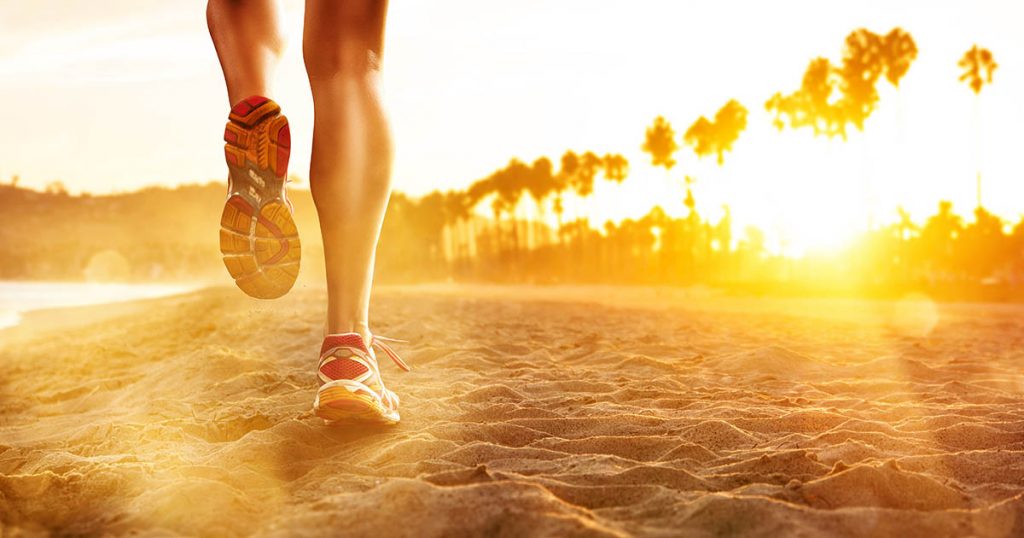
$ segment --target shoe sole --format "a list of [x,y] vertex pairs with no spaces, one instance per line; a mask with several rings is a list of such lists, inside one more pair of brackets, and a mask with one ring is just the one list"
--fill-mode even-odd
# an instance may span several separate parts
[[396,424],[401,420],[397,411],[390,410],[368,396],[354,393],[343,387],[329,387],[318,392],[320,407],[314,407],[314,413],[330,424],[376,424],[391,425]]
[[285,193],[285,181],[290,153],[290,131],[287,119],[274,101],[263,97],[249,97],[232,108],[224,134],[226,160],[229,170],[228,197],[221,216],[220,248],[225,266],[238,287],[248,295],[262,299],[273,299],[283,296],[293,287],[299,272],[301,247],[290,204]]

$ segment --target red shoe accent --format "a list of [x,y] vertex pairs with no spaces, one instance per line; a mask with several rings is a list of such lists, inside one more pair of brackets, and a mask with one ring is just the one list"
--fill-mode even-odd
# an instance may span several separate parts
[[263,225],[278,240],[279,246],[278,252],[273,256],[265,261],[264,263],[268,265],[274,264],[284,258],[290,249],[290,245],[283,231],[273,222],[269,220],[261,213],[257,218],[258,223]]
[[290,148],[290,129],[288,123],[279,130],[278,137],[278,144],[286,148]]
[[235,166],[241,167],[243,165],[238,160],[237,156],[232,152],[225,147],[225,157],[227,161],[231,164]]
[[346,333],[348,334],[330,335],[325,338],[322,344],[321,351],[321,355],[334,348],[343,347],[348,347],[357,349],[365,353],[369,353],[361,336],[354,333]]
[[235,208],[239,211],[251,217],[254,213],[254,208],[247,202],[239,196],[235,195],[230,198],[227,203]]
[[245,116],[249,114],[253,109],[246,101],[239,101],[231,110],[232,113],[241,116]]
[[325,363],[320,370],[324,375],[331,379],[355,379],[369,371],[366,366],[350,359],[344,358]]
[[269,98],[261,96],[256,95],[248,97],[243,101],[247,103],[254,109],[257,108],[268,101],[269,101]]

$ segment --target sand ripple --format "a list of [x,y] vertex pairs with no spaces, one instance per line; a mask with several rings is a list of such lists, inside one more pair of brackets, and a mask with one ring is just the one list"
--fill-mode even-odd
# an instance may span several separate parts
[[386,366],[388,383],[402,395],[404,421],[397,428],[327,428],[309,412],[322,313],[319,290],[304,290],[271,304],[248,301],[233,290],[214,290],[142,303],[123,315],[47,331],[45,321],[3,335],[0,347],[0,535],[163,533],[172,535],[575,536],[1024,536],[1024,372],[1021,368],[1022,307],[939,306],[939,325],[926,337],[909,336],[887,317],[888,304],[844,301],[760,300],[667,294],[657,308],[644,308],[630,290],[577,291],[383,289],[374,307],[378,332],[411,340],[401,349],[415,371],[404,375]]

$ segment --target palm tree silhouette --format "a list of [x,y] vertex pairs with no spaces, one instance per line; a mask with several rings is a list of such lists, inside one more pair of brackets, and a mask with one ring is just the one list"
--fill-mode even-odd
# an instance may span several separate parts
[[[580,199],[585,199],[593,193],[594,182],[596,175],[602,165],[602,161],[594,152],[588,151],[578,158],[575,173],[568,176],[568,185]],[[585,216],[581,216],[577,210],[571,225],[571,231],[578,241],[581,248],[585,240],[589,227],[589,219]]]
[[[471,183],[465,191],[465,204],[470,213],[479,205],[481,201],[493,192],[493,183],[492,179],[489,175],[487,178],[477,180]],[[474,244],[473,250],[478,250],[479,245],[476,237],[472,219],[469,222],[470,228],[468,232]]]
[[694,122],[684,135],[684,142],[693,148],[696,155],[700,158],[713,154],[717,155],[717,162],[719,166],[724,165],[724,154],[732,150],[732,146],[739,137],[740,133],[746,128],[748,111],[742,104],[735,100],[730,100],[718,110],[713,121],[709,121],[706,117],[702,116]]
[[602,159],[603,170],[605,179],[617,183],[621,183],[627,177],[629,164],[627,160],[620,154],[606,154]]
[[[552,171],[553,170],[551,161],[546,157],[542,157],[535,160],[531,166],[527,177],[526,188],[534,202],[537,208],[539,220],[543,223],[546,212],[544,206],[545,199],[554,191],[556,184]],[[527,240],[531,247],[535,244],[532,231]]]
[[998,67],[994,60],[994,56],[988,49],[980,48],[975,44],[971,49],[966,52],[959,62],[959,66],[964,69],[964,73],[960,77],[960,81],[966,82],[975,94],[978,95],[986,84],[991,84],[994,70]]
[[519,231],[519,224],[517,216],[517,210],[521,196],[526,189],[530,178],[530,168],[519,159],[513,158],[505,168],[497,172],[495,184],[497,196],[500,202],[500,208],[509,214],[512,227],[513,252],[518,252],[520,248]]
[[594,180],[597,173],[602,164],[601,160],[597,155],[589,151],[581,155],[579,167],[576,174],[573,175],[570,184],[574,191],[582,198],[589,196],[593,193]]
[[493,196],[490,204],[494,217],[493,227],[491,231],[492,236],[487,243],[489,247],[493,249],[495,253],[501,250],[502,242],[500,216],[503,210],[503,206],[501,201],[497,195],[496,182],[497,173],[493,172],[485,178],[473,182],[467,190],[468,202],[471,208],[475,208],[482,201],[486,198]]
[[470,212],[472,208],[469,204],[470,200],[468,194],[464,191],[451,190],[444,194],[443,206],[446,225],[449,231],[449,249],[452,257],[452,261],[456,261],[466,256],[465,247],[466,243],[463,231],[463,224],[470,216]]
[[828,59],[820,57],[812,60],[806,70],[800,88],[787,96],[778,91],[765,104],[766,109],[775,114],[773,123],[780,130],[788,124],[790,128],[812,127],[816,135],[847,137],[847,125],[852,124],[861,131],[867,119],[875,109],[879,100],[877,82],[883,74],[896,88],[917,55],[916,45],[908,33],[899,28],[895,28],[884,37],[865,29],[859,29],[849,34],[845,40],[841,65],[835,66]]
[[885,75],[887,80],[897,91],[896,119],[898,132],[902,140],[903,118],[902,93],[898,92],[900,83],[919,53],[915,42],[911,35],[899,27],[895,27],[885,36],[882,48],[882,59],[885,65]]
[[[842,64],[839,70],[842,94],[838,104],[841,112],[841,122],[852,123],[859,130],[863,130],[864,123],[874,110],[878,101],[877,82],[885,70],[883,60],[884,38],[866,29],[859,29],[848,35],[845,42]],[[842,133],[845,139],[845,126]]]
[[561,243],[563,238],[563,216],[564,212],[563,197],[564,192],[571,186],[574,177],[577,173],[580,166],[580,161],[578,156],[573,151],[569,150],[561,157],[560,164],[560,168],[558,174],[553,177],[554,181],[553,193],[555,197],[553,203],[553,209],[556,215],[557,221],[559,243]]
[[843,113],[842,121],[854,124],[859,130],[863,130],[865,122],[877,106],[879,98],[877,84],[882,75],[896,88],[909,69],[917,54],[916,44],[910,34],[897,27],[884,36],[875,33],[865,29],[859,29],[848,35],[845,42],[842,65],[840,69],[841,86],[843,94],[840,103]]
[[530,195],[534,200],[537,206],[539,212],[543,213],[543,201],[555,189],[555,182],[552,173],[552,162],[546,157],[542,157],[535,160],[531,166],[526,188]]
[[787,96],[778,91],[765,104],[765,109],[774,114],[773,124],[781,131],[787,124],[792,129],[811,127],[816,135],[825,135],[829,137],[840,136],[846,139],[845,122],[842,108],[836,104],[839,99],[841,81],[836,70],[828,59],[819,57],[810,62],[805,72],[799,89]]
[[651,154],[652,160],[652,165],[664,167],[668,172],[676,163],[673,157],[674,153],[678,150],[678,145],[675,140],[675,133],[670,124],[664,117],[658,116],[651,127],[647,128],[645,135],[645,141],[641,150]]
[[898,88],[900,82],[917,56],[918,51],[915,42],[909,33],[897,27],[891,30],[884,38],[881,54],[885,65],[885,75],[887,79],[894,87]]
[[[701,116],[690,127],[684,135],[684,142],[693,149],[694,153],[701,159],[712,154],[717,155],[717,163],[720,168],[724,163],[724,154],[732,150],[732,146],[739,137],[740,133],[746,128],[748,111],[743,105],[734,99],[729,101],[718,110],[713,121]],[[692,194],[692,185],[695,179],[687,175],[686,180],[687,195],[684,202],[690,211],[690,215],[695,215],[695,200]]]
[[447,221],[445,197],[440,191],[435,190],[420,199],[414,206],[415,219],[419,224],[417,232],[421,234],[426,244],[430,245],[429,253],[432,259],[442,262],[446,262],[444,254],[443,233]]
[[[878,83],[882,76],[897,88],[900,81],[907,72],[917,53],[916,45],[910,35],[899,28],[895,28],[888,34],[883,36],[865,29],[859,29],[849,34],[845,41],[842,64],[840,71],[842,94],[839,104],[842,112],[842,121],[850,123],[863,132],[866,121],[877,108],[879,100]],[[872,182],[866,168],[862,167],[862,179],[865,199],[871,200],[872,196]],[[866,148],[866,140],[861,139],[861,147],[864,152],[863,162],[866,167],[869,157]],[[867,224],[870,230],[874,218],[873,209],[868,209]]]
[[964,54],[958,64],[963,70],[959,80],[966,83],[975,94],[976,154],[977,165],[976,172],[977,207],[982,208],[981,188],[980,139],[980,112],[979,108],[980,94],[985,85],[993,83],[993,73],[998,66],[991,51],[975,45]]
[[899,90],[901,81],[908,71],[911,65],[917,56],[918,50],[915,42],[911,35],[899,27],[895,27],[884,37],[881,54],[882,60],[885,66],[885,76],[888,81],[897,91],[897,100],[895,112],[898,139],[901,143],[903,139],[903,111],[902,94]]
[[[650,154],[652,165],[664,167],[667,175],[676,162],[673,156],[679,147],[675,140],[675,132],[669,122],[663,116],[657,116],[652,126],[646,129],[644,143],[641,149]],[[687,184],[687,193],[691,190]]]

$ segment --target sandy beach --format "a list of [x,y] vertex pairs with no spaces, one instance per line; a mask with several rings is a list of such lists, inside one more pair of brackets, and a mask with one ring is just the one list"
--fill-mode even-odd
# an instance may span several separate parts
[[311,413],[316,355],[322,334],[322,291],[308,286],[274,302],[258,302],[228,287],[128,304],[38,313],[0,335],[0,536],[24,535],[501,536],[1023,536],[1024,516],[1024,306],[934,304],[921,297],[896,302],[736,298],[695,290],[640,288],[524,288],[436,286],[380,289],[374,299],[374,329],[380,334],[410,341],[396,346],[414,371],[406,374],[384,364],[387,383],[401,395],[403,421],[397,427],[327,427]]

